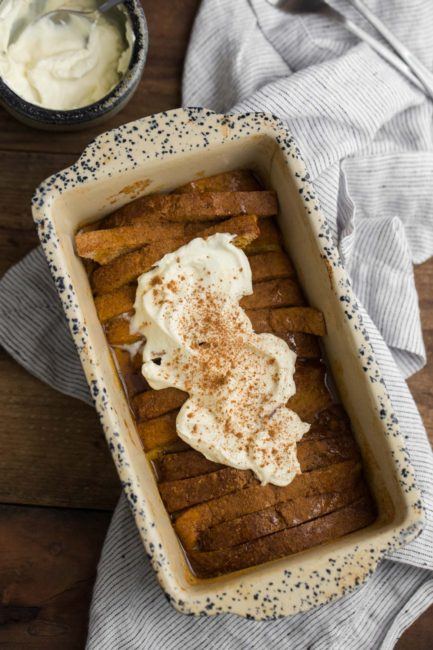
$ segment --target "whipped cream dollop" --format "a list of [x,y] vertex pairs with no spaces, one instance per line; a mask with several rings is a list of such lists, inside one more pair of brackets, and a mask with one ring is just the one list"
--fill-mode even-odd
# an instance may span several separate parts
[[95,9],[99,4],[94,0],[4,0],[0,4],[0,75],[5,83],[17,94],[29,102],[49,109],[69,110],[89,105],[107,95],[119,82],[126,72],[131,58],[134,36],[129,18],[125,14],[123,34],[121,24],[102,14],[87,16],[69,14],[67,18],[54,21],[47,13],[61,8],[80,9]]
[[145,336],[142,373],[153,389],[175,387],[188,393],[189,397],[178,413],[176,424],[178,435],[191,446],[213,461],[241,469],[251,469],[263,483],[269,482],[282,486],[291,482],[300,469],[296,453],[296,444],[310,426],[284,405],[296,391],[294,380],[296,355],[283,340],[271,334],[256,334],[249,319],[239,303],[242,297],[252,293],[251,269],[246,254],[232,243],[233,235],[217,234],[207,239],[197,238],[174,252],[164,256],[154,268],[139,277],[131,329]]

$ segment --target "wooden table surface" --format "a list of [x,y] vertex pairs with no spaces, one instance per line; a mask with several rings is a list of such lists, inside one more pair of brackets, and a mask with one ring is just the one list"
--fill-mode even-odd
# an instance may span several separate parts
[[[33,650],[76,650],[84,647],[87,628],[87,614],[97,561],[113,508],[120,493],[119,482],[93,409],[48,387],[27,373],[0,348],[0,648]],[[101,127],[78,133],[50,134],[26,128],[0,109],[0,192],[2,205],[0,213],[0,276],[38,243],[30,212],[30,199],[35,188],[46,176],[72,163],[87,143],[101,131],[149,114],[179,106],[182,65],[189,33],[200,0],[142,0],[149,24],[150,46],[147,65],[140,87],[130,104],[116,117]],[[416,269],[426,347],[433,356],[433,264],[433,259]],[[433,435],[433,366],[433,361],[409,381],[429,433]],[[399,650],[426,650],[433,645],[433,608],[421,617],[403,636],[398,645]]]

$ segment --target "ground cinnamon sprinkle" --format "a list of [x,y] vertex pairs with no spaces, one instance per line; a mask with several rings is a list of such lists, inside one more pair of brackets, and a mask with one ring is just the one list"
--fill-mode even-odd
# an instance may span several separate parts
[[177,283],[173,280],[172,280],[168,283],[167,284],[167,288],[171,291],[175,293],[178,291],[178,287]]
[[[222,427],[226,436],[234,436],[241,443],[245,437],[244,431],[250,426],[255,429],[258,420],[268,420],[261,411],[266,404],[266,391],[262,381],[263,363],[262,359],[251,352],[250,338],[256,336],[252,331],[250,323],[237,303],[230,302],[226,297],[208,289],[198,283],[189,297],[189,306],[183,313],[180,330],[182,336],[190,342],[191,348],[200,352],[189,359],[189,365],[181,365],[181,372],[188,384],[193,386],[193,394],[201,393],[204,400],[209,393],[220,405],[220,411],[226,415]],[[230,385],[233,372],[241,366],[244,370],[244,380],[242,388],[242,399],[234,398],[227,400],[227,390],[221,390]],[[275,359],[271,357],[265,360],[266,365],[271,366],[275,365]],[[277,433],[267,424],[270,437],[274,437]],[[271,447],[267,452],[276,458],[276,449]],[[267,464],[266,454],[259,465]],[[278,373],[273,373],[273,380],[278,381]],[[192,431],[197,432],[197,423]],[[250,444],[251,438],[243,443]],[[189,413],[187,418],[192,418],[193,414]],[[197,376],[201,380],[197,386]]]
[[247,282],[248,259],[244,256],[245,268],[237,265],[243,254],[230,244],[236,252],[231,258],[236,260],[236,267],[218,266],[209,255],[204,258],[212,260],[208,268],[203,256],[196,259],[187,255],[188,265],[183,266],[183,248],[175,258],[178,267],[169,266],[170,272],[166,277],[162,268],[150,283],[155,309],[155,323],[160,329],[162,339],[167,338],[168,353],[161,356],[161,364],[157,372],[158,382],[164,386],[172,386],[188,392],[190,397],[183,406],[177,418],[178,434],[201,452],[200,444],[204,443],[207,456],[243,469],[253,469],[263,481],[270,480],[282,485],[291,481],[299,466],[296,457],[296,442],[309,427],[284,405],[293,393],[294,354],[283,341],[270,334],[256,334],[245,312],[239,304],[240,297],[251,291],[251,278]]

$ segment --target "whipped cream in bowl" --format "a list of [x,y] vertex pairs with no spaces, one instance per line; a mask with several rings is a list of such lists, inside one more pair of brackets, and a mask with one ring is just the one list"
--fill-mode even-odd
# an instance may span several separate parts
[[252,470],[263,484],[270,482],[281,486],[289,484],[300,470],[296,452],[296,444],[310,427],[285,405],[296,392],[294,378],[296,355],[283,340],[271,334],[256,334],[247,315],[239,303],[242,297],[252,293],[251,269],[246,254],[232,243],[233,235],[223,233],[205,239],[196,238],[176,251],[165,255],[154,268],[139,277],[131,329],[145,337],[142,372],[152,389],[175,387],[188,393],[189,397],[180,410],[176,421],[177,433],[183,440],[210,460],[240,469]]
[[[48,129],[50,125],[66,128],[72,124],[76,128],[112,115],[123,106],[135,90],[144,68],[148,40],[146,21],[139,0],[131,0],[125,5],[121,4],[106,13],[96,12],[100,0],[0,0],[0,98],[5,107],[18,118],[35,126]],[[60,9],[70,9],[71,13],[53,13]],[[73,14],[72,10],[86,10],[87,14]]]

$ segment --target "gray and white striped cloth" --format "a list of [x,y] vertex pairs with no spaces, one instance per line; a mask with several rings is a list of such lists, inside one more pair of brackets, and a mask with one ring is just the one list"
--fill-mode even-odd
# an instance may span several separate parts
[[[112,519],[100,562],[91,610],[88,650],[146,649],[159,650],[219,648],[234,649],[391,649],[400,635],[433,600],[433,459],[424,428],[403,378],[421,368],[425,359],[412,266],[433,254],[433,104],[373,52],[329,19],[313,15],[290,15],[268,5],[265,0],[204,0],[195,23],[186,62],[183,93],[184,105],[203,105],[218,111],[266,111],[279,115],[293,132],[303,152],[316,189],[364,312],[364,319],[405,437],[427,510],[427,524],[420,538],[382,563],[372,578],[352,595],[308,613],[277,621],[253,622],[228,615],[212,618],[195,618],[178,614],[166,601],[149,566],[125,499],[121,499]],[[32,373],[63,392],[90,402],[89,393],[42,254],[38,249],[7,273],[0,284],[0,343]],[[369,0],[368,4],[429,67],[433,68],[433,4],[428,0]],[[341,0],[337,6],[361,24],[362,20]]]

